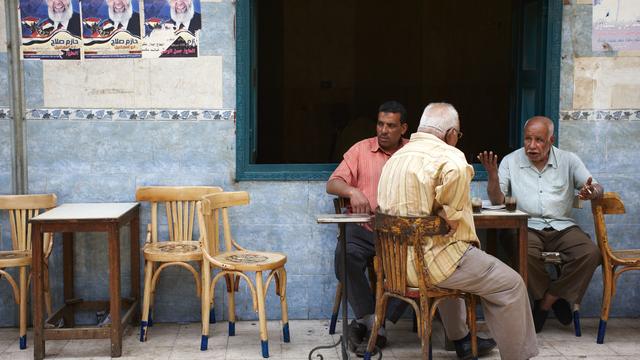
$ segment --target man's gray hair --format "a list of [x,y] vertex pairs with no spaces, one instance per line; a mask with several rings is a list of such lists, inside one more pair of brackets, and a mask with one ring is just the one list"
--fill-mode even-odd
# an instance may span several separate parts
[[457,111],[451,104],[445,103],[430,103],[425,109],[422,115],[418,128],[418,132],[438,133],[444,136],[447,130],[451,128],[459,128],[459,119]]

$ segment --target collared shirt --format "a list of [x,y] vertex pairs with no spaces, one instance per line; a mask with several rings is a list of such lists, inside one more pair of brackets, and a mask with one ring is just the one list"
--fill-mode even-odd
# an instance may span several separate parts
[[[467,162],[462,152],[430,134],[420,132],[412,134],[408,144],[394,154],[383,168],[378,189],[378,198],[380,209],[385,214],[405,216],[421,216],[434,215],[442,207],[450,220],[460,220],[459,225],[452,237],[437,236],[426,238],[424,247],[425,261],[431,283],[436,284],[446,279],[455,271],[457,264],[471,244],[479,244],[474,225],[470,199],[470,182],[474,175],[474,170]],[[407,280],[410,286],[417,286],[418,282],[414,263],[413,250],[409,250],[407,269]]]
[[499,167],[499,178],[501,191],[507,196],[516,196],[518,209],[531,215],[528,223],[529,228],[540,230],[549,226],[559,231],[576,224],[571,215],[576,190],[580,189],[591,175],[581,160],[572,152],[561,150],[552,145],[548,161],[544,168],[540,170],[530,162],[523,148],[517,150],[504,157]]
[[[379,147],[377,136],[360,141],[352,146],[343,156],[343,160],[331,175],[328,180],[339,179],[361,191],[369,201],[370,207],[373,211],[378,207],[377,196],[378,183],[383,166],[394,152],[386,152]],[[401,138],[400,148],[408,142],[408,139]],[[365,228],[372,230],[368,224]]]

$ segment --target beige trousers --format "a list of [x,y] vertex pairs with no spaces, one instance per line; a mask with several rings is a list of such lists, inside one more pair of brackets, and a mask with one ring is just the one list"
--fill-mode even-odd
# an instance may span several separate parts
[[[501,359],[506,360],[516,360],[532,358],[538,354],[536,333],[534,328],[526,286],[518,273],[494,257],[474,247],[470,247],[460,261],[456,270],[450,277],[438,284],[441,288],[458,289],[480,296],[486,322],[491,333],[499,348]],[[465,320],[466,315],[464,301],[460,299],[453,299],[442,302],[439,306],[440,314],[448,337],[453,340],[463,338],[468,332]]]

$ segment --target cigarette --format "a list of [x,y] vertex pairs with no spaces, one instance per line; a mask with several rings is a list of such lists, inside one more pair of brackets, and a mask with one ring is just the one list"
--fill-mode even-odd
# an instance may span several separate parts
[[586,188],[586,190],[591,196],[592,192],[589,188]]

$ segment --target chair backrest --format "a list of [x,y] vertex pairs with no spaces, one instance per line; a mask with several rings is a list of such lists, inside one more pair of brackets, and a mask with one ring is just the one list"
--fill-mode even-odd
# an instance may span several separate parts
[[624,214],[625,212],[624,204],[617,192],[605,192],[602,198],[591,201],[592,210],[597,241],[601,252],[606,261],[613,256],[612,251],[609,245],[605,219],[605,214]]
[[196,217],[196,203],[204,196],[208,194],[223,192],[222,188],[213,186],[147,186],[136,189],[136,200],[150,202],[151,206],[151,222],[150,227],[151,233],[150,242],[158,242],[158,225],[159,221],[158,208],[159,204],[164,203],[169,237],[169,241],[192,241],[194,224]]
[[424,266],[422,245],[424,237],[444,234],[448,233],[448,226],[444,220],[437,216],[414,217],[404,216],[392,216],[377,212],[375,217],[376,253],[382,266],[378,271],[382,271],[384,279],[384,286],[386,290],[399,295],[404,295],[407,289],[407,255],[409,246],[414,247],[415,264],[418,271],[418,276],[420,287],[425,289],[431,286],[427,275],[429,270]]
[[[31,195],[0,195],[0,209],[7,210],[9,217],[13,250],[31,250],[31,225],[28,220],[42,212],[55,207],[57,202],[57,198],[55,194],[35,194]],[[51,250],[51,234],[47,234],[44,240],[44,252],[48,255]]]
[[[213,256],[217,255],[221,251],[230,251],[240,248],[232,237],[228,213],[228,207],[245,205],[249,204],[250,200],[248,192],[242,191],[237,192],[226,192],[207,195],[202,198],[199,209],[199,214],[200,228],[203,239],[202,243],[203,249],[208,255]],[[221,248],[219,225],[220,219],[221,214],[224,239],[224,248]]]

